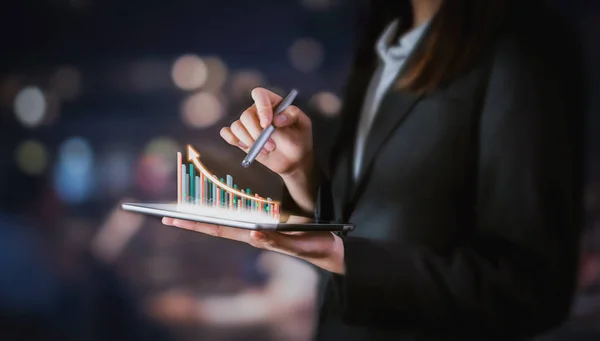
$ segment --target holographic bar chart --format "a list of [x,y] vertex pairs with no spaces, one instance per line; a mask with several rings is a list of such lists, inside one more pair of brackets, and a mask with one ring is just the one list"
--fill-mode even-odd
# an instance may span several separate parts
[[177,152],[177,203],[179,207],[194,208],[207,208],[218,209],[221,214],[226,210],[232,213],[249,213],[269,217],[278,220],[280,212],[280,203],[268,197],[263,197],[248,188],[244,189],[236,183],[231,175],[220,177],[210,172],[200,161],[200,154],[192,147],[188,145],[188,164],[184,163],[182,153]]

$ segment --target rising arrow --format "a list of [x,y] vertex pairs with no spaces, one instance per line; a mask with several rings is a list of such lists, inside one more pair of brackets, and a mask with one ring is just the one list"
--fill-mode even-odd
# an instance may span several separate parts
[[276,201],[270,201],[266,199],[258,198],[247,194],[241,191],[235,189],[223,183],[216,177],[209,172],[199,160],[200,155],[191,145],[187,145],[188,161],[191,161],[199,172],[201,172],[206,178],[211,180],[215,185],[225,190],[243,198],[250,199],[254,201],[267,203],[272,204],[281,204]]

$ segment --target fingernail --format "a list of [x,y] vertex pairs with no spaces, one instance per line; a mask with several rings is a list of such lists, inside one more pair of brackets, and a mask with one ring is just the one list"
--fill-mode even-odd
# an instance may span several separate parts
[[287,117],[284,115],[278,115],[275,119],[275,124],[278,125],[284,124],[287,120]]
[[275,143],[270,141],[269,139],[265,145],[265,150],[266,148],[269,152],[274,150],[275,148]]
[[248,147],[244,144],[242,142],[238,142],[238,146],[243,149],[247,149]]
[[263,155],[267,155],[270,153],[264,148],[262,149],[261,149],[260,153]]
[[168,218],[164,217],[162,219],[162,223],[166,225],[168,225]]
[[271,138],[269,138],[268,141],[273,143],[274,145],[275,143],[275,141]]

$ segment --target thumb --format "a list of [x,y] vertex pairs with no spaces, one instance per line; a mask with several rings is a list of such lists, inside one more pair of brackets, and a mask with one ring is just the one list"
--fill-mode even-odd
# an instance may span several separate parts
[[273,123],[275,127],[283,127],[290,126],[298,122],[300,115],[303,114],[298,107],[294,106],[290,106],[279,114],[274,117]]

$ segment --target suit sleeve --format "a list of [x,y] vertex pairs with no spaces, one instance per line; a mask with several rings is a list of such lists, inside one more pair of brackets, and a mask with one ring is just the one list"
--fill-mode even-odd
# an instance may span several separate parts
[[478,126],[477,199],[474,209],[475,225],[469,238],[451,253],[442,255],[426,245],[411,243],[391,243],[351,236],[343,237],[346,272],[344,276],[335,275],[332,282],[344,320],[348,324],[372,327],[398,327],[443,331],[470,330],[527,335],[538,333],[562,321],[568,313],[575,279],[577,242],[580,220],[580,162],[576,118],[581,114],[575,77],[566,78],[567,74],[532,58],[513,44],[504,44],[493,60]]

